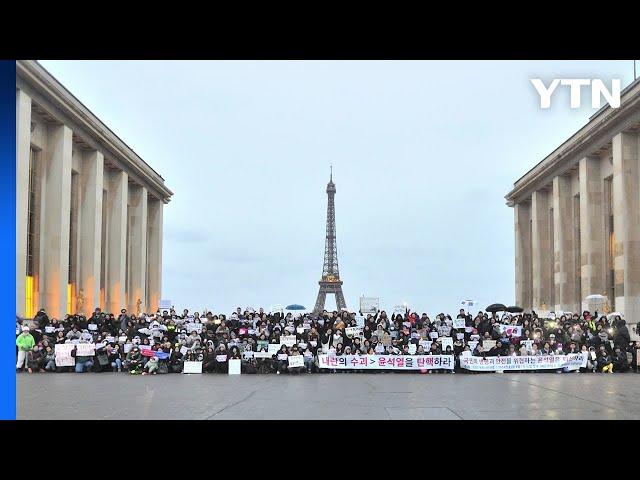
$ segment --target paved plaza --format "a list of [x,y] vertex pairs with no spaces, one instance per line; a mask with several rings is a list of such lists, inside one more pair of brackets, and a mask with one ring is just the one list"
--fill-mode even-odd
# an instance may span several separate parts
[[17,419],[315,419],[564,419],[640,419],[640,374],[558,374],[554,373],[502,374],[392,374],[241,375],[231,376],[214,374],[192,375],[131,376],[126,374],[17,374]]

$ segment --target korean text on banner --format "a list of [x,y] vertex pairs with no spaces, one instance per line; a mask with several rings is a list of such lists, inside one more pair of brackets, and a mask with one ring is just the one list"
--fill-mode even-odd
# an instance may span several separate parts
[[318,355],[318,364],[320,368],[341,369],[353,369],[360,370],[364,369],[373,370],[418,370],[441,369],[453,370],[455,364],[453,355],[411,355],[407,356],[387,355],[346,355],[340,356]]
[[536,356],[516,356],[494,357],[476,357],[470,356],[460,357],[460,364],[462,368],[474,371],[513,371],[555,369],[560,369],[575,370],[586,367],[587,359],[587,353],[581,353],[579,354]]

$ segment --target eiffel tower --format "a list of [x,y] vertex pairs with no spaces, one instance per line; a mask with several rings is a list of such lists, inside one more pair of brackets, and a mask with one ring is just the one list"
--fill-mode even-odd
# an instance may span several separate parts
[[336,236],[335,210],[334,199],[336,188],[332,180],[332,166],[331,169],[330,179],[326,190],[328,197],[327,214],[326,237],[324,260],[322,276],[319,282],[320,288],[313,312],[317,315],[321,313],[324,309],[327,294],[334,294],[338,310],[347,308],[342,289],[343,282],[340,279],[339,274],[337,253]]

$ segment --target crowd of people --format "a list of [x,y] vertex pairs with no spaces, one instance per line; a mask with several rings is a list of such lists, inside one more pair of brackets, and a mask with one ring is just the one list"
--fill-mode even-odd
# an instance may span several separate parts
[[[455,368],[448,370],[417,370],[422,373],[468,373],[460,365],[460,357],[540,356],[587,352],[587,364],[576,372],[638,372],[639,341],[633,341],[626,322],[618,315],[608,316],[587,312],[541,318],[535,313],[506,314],[479,312],[474,316],[462,310],[454,317],[441,313],[433,318],[410,310],[388,314],[382,311],[361,315],[345,311],[323,312],[320,316],[238,308],[230,316],[184,311],[180,315],[172,309],[137,316],[122,310],[118,316],[96,309],[91,316],[68,315],[63,319],[50,319],[45,310],[40,310],[32,320],[16,321],[16,371],[41,372],[126,372],[138,374],[182,373],[186,361],[202,362],[202,373],[228,373],[229,360],[240,360],[242,373],[268,373],[285,374],[337,372],[335,369],[320,368],[318,355],[454,355]],[[73,344],[74,367],[57,365],[55,347],[59,344]],[[77,347],[86,343],[96,344],[91,356]],[[302,355],[303,361],[291,366],[287,358]],[[281,344],[281,337],[296,336],[291,345]],[[276,352],[268,344],[280,344]],[[504,326],[518,326],[515,331]]]

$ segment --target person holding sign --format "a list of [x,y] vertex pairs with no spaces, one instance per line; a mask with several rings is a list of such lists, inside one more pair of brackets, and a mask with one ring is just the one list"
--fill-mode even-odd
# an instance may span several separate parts
[[300,353],[297,346],[292,346],[291,353],[288,358],[288,369],[289,373],[296,374],[303,373],[306,371],[304,363],[304,358]]
[[314,355],[309,345],[308,345],[306,349],[304,350],[303,355],[303,359],[305,368],[307,372],[308,373],[312,373],[314,370]]
[[77,355],[78,347],[76,346],[70,354],[76,359],[75,364],[75,373],[82,373],[86,371],[90,371],[94,365],[93,356],[83,355]]
[[288,368],[288,356],[287,349],[286,345],[282,344],[276,355],[277,364],[276,365],[276,373],[278,374],[285,373]]
[[228,361],[227,363],[228,356],[228,352],[224,343],[221,343],[215,351],[215,357],[216,365],[215,369],[216,373],[221,373],[228,374]]

